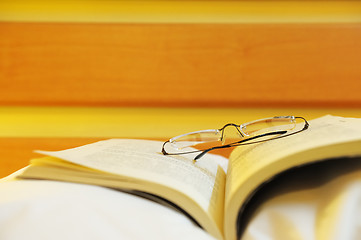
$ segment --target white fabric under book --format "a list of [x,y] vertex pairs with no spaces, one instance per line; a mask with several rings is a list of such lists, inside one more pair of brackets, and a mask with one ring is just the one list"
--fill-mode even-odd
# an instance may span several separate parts
[[[214,239],[184,215],[172,209],[143,198],[122,192],[101,187],[79,184],[39,180],[22,180],[18,181],[0,181],[0,240],[34,239],[40,240],[51,239],[134,239]],[[261,192],[269,196],[263,199],[248,223],[241,240],[296,239],[312,240],[337,239],[341,240],[356,239],[361,239],[361,159],[350,159],[333,162],[338,164],[320,165],[305,172],[299,172],[285,178],[274,181],[273,186]]]
[[47,239],[58,240],[74,239],[79,240],[105,239],[109,240],[130,239],[199,239],[209,240],[213,238],[197,226],[184,215],[169,208],[146,199],[122,192],[101,187],[79,184],[61,182],[36,180],[20,180],[0,183],[0,240],[17,240],[32,239],[43,240]]
[[294,171],[274,181],[270,187],[263,190],[266,191],[261,202],[257,207],[247,227],[242,239],[247,240],[290,239],[301,240],[357,240],[361,239],[361,158],[348,158],[317,163]]

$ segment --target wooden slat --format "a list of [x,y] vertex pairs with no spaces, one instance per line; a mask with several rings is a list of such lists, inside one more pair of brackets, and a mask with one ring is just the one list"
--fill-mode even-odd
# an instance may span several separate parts
[[79,146],[97,141],[103,139],[99,138],[4,138],[0,137],[0,178],[4,177],[28,165],[31,158],[39,157],[43,156],[32,151],[38,149],[45,150],[60,150]]
[[36,137],[41,138],[94,138],[98,137],[105,138],[151,138],[155,139],[166,138],[170,138],[185,133],[205,129],[210,129],[219,128],[228,123],[234,123],[239,124],[268,117],[289,115],[302,116],[309,120],[329,114],[339,116],[361,118],[361,108],[286,108],[178,108],[173,108],[119,107],[114,108],[104,107],[56,107],[52,106],[48,107],[0,107],[0,137],[21,138],[32,138]]
[[281,0],[258,0],[254,1],[230,0],[196,0],[192,1],[176,0],[167,1],[161,0],[125,0],[111,1],[93,0],[89,1],[79,0],[66,1],[62,0],[53,0],[49,1],[39,0],[0,0],[0,21],[12,21],[55,22],[88,22],[136,23],[306,23],[320,23],[361,22],[361,17],[360,13],[361,7],[361,2],[353,0],[318,0],[314,1],[296,0],[289,1]]
[[0,104],[5,105],[136,106],[361,106],[361,66],[361,24],[354,23],[334,24],[103,24],[59,23],[23,23],[1,22],[0,27]]

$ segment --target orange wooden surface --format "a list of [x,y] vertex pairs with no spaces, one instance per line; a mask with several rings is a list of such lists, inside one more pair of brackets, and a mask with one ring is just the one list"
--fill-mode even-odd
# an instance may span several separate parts
[[39,157],[43,156],[32,152],[37,149],[40,150],[61,150],[65,149],[79,146],[97,141],[102,140],[101,138],[8,138],[0,137],[0,178],[4,177],[28,165],[31,158]]
[[100,24],[71,23],[28,23],[0,22],[0,105],[37,105],[136,106],[343,106],[361,106],[361,66],[361,24],[354,23],[334,24]]

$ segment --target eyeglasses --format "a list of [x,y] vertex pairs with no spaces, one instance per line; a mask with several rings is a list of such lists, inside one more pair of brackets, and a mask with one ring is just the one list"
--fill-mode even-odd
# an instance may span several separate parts
[[[248,145],[272,140],[281,138],[295,134],[305,130],[309,127],[309,124],[305,118],[292,116],[276,116],[276,117],[261,119],[239,125],[231,123],[225,125],[219,129],[211,129],[192,132],[184,134],[174,137],[163,143],[162,152],[165,155],[177,155],[195,153],[200,153],[194,157],[194,160],[199,159],[207,153],[213,150],[233,147],[243,145]],[[230,131],[233,127],[237,130]]]

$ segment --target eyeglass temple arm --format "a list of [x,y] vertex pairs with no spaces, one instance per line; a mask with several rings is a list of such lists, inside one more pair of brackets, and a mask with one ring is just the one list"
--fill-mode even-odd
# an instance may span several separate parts
[[170,154],[166,152],[165,149],[165,145],[170,142],[169,140],[165,142],[164,142],[162,146],[162,150],[161,151],[163,155],[168,155]]
[[[287,132],[288,131],[285,130],[281,131],[271,132],[259,135],[249,138],[239,141],[232,143],[226,145],[213,147],[205,150],[203,151],[194,158],[195,161],[202,157],[203,156],[210,151],[217,149],[219,149],[231,147],[239,145],[248,141],[256,139],[262,137],[273,135],[279,135],[287,133]],[[258,142],[262,142],[264,141],[260,141]],[[266,141],[268,140],[263,140]]]

